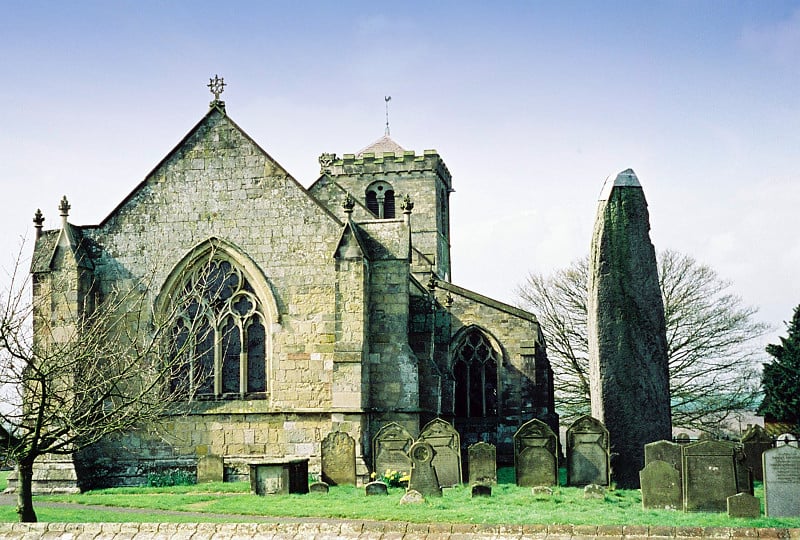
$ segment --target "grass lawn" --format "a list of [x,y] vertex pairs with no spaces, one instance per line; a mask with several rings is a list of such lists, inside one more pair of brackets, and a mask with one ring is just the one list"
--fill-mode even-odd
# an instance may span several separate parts
[[[37,507],[36,502],[71,502],[79,504],[216,514],[232,514],[240,516],[220,521],[247,521],[247,516],[328,517],[373,520],[390,520],[416,522],[480,523],[497,524],[562,524],[751,527],[800,527],[800,518],[731,519],[724,513],[685,513],[678,511],[642,510],[639,490],[609,490],[604,500],[584,500],[581,488],[556,487],[550,497],[533,497],[530,488],[520,488],[509,482],[507,473],[501,475],[501,483],[494,487],[492,498],[471,498],[469,488],[465,486],[445,490],[444,497],[430,499],[422,505],[402,506],[398,504],[404,490],[400,488],[391,488],[387,497],[366,497],[363,488],[333,486],[328,494],[289,495],[260,497],[249,493],[249,483],[222,483],[164,488],[117,488],[70,495],[36,497],[34,503],[41,521],[212,521],[220,519],[209,515],[207,519],[194,515],[184,516],[115,512],[111,507],[107,511]],[[16,521],[13,507],[0,507],[0,521]],[[759,486],[755,495],[762,497],[763,493]]]

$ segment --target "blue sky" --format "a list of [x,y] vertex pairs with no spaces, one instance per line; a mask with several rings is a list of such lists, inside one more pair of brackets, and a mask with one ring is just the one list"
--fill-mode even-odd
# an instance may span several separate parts
[[630,167],[637,172],[649,202],[655,247],[677,249],[713,266],[777,330],[764,341],[774,341],[800,300],[800,244],[795,237],[800,225],[800,2],[393,2],[384,6],[373,2],[0,2],[0,101],[0,180],[2,184],[0,262],[7,267],[21,236],[33,237],[32,216],[41,207],[51,228],[58,223],[57,201],[66,194],[72,204],[71,223],[99,223],[208,110],[208,77],[222,75],[228,84],[224,96],[230,116],[306,187],[316,179],[321,152],[353,153],[384,134],[384,96],[390,95],[391,136],[408,150],[438,149],[452,172],[453,279],[458,284],[514,304],[514,290],[530,271],[550,272],[587,253],[598,196],[605,177]]

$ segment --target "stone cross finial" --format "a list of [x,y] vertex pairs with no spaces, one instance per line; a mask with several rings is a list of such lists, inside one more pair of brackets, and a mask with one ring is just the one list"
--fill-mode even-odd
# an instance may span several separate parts
[[66,196],[63,196],[59,206],[60,215],[64,218],[68,217],[71,206],[68,202]]
[[348,192],[345,198],[342,205],[346,214],[348,217],[352,214],[355,204],[355,202]]
[[209,79],[209,84],[207,85],[211,92],[214,96],[214,100],[209,103],[210,107],[220,107],[224,109],[225,103],[219,99],[220,95],[224,92],[224,87],[227,85],[224,82],[224,78],[219,77],[215,74],[214,78]]
[[36,239],[40,238],[42,233],[43,224],[45,219],[40,209],[37,209],[34,216],[33,221],[35,225],[36,233]]
[[320,166],[320,174],[329,173],[332,165],[336,159],[336,154],[327,152],[320,155],[318,159]]

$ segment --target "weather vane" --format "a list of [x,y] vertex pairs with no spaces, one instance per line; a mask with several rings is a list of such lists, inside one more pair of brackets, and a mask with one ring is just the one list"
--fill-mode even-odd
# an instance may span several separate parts
[[214,101],[219,101],[220,95],[224,92],[224,88],[226,85],[224,82],[224,78],[220,78],[215,73],[214,79],[210,78],[208,86],[211,92],[214,96]]
[[384,101],[385,99],[385,103],[386,123],[385,134],[386,136],[390,135],[389,120],[389,113],[388,104],[391,99],[391,96],[385,96]]

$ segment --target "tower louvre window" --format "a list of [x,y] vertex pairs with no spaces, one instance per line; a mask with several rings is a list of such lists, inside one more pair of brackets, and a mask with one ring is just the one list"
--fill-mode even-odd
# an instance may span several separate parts
[[382,181],[377,181],[369,185],[365,193],[365,200],[367,208],[379,219],[389,219],[394,218],[396,214],[395,207],[395,193],[390,183]]

